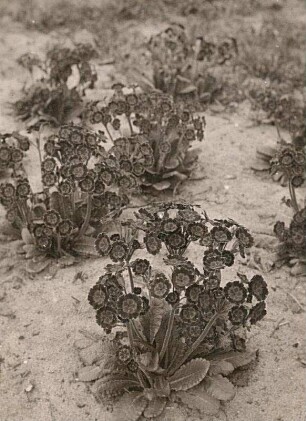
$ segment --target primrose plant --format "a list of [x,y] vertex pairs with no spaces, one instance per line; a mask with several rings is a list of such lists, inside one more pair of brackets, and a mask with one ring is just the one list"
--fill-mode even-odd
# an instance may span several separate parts
[[294,215],[287,229],[284,222],[277,221],[274,227],[274,231],[277,237],[281,241],[278,250],[279,259],[276,263],[280,265],[286,262],[292,266],[296,266],[297,271],[305,274],[306,266],[305,252],[306,240],[306,211],[305,206],[300,206],[296,193],[297,189],[303,186],[305,182],[305,170],[306,158],[305,149],[292,144],[288,144],[282,146],[274,158],[271,162],[273,173],[280,173],[285,175],[288,180],[290,199],[286,200],[286,204],[293,210]]
[[25,152],[29,150],[30,144],[29,139],[17,132],[13,132],[11,133],[6,133],[0,134],[0,174],[6,175],[10,172],[16,175],[22,167],[22,162],[25,156]]
[[119,214],[121,209],[128,203],[127,190],[119,187],[121,177],[126,177],[116,161],[115,157],[105,151],[102,145],[105,141],[104,136],[82,127],[74,125],[67,125],[61,127],[57,134],[52,135],[45,140],[42,152],[38,141],[39,156],[42,161],[37,160],[36,170],[41,172],[41,187],[39,191],[33,191],[25,170],[21,173],[13,174],[11,181],[1,185],[1,202],[7,211],[7,218],[21,235],[25,243],[24,250],[29,261],[29,270],[38,271],[45,269],[51,262],[52,258],[59,258],[73,261],[78,255],[92,255],[94,248],[94,237],[103,224],[109,218],[113,218]]
[[137,93],[133,88],[129,93],[125,93],[122,84],[118,83],[114,87],[114,94],[106,104],[98,102],[90,103],[84,115],[85,120],[92,125],[99,125],[112,145],[111,152],[116,156],[121,168],[136,178],[143,191],[154,192],[170,189],[175,192],[179,185],[189,177],[199,154],[197,149],[190,150],[193,142],[203,140],[204,136],[205,121],[204,117],[195,117],[188,108],[183,108],[175,104],[170,96],[158,93]]
[[27,88],[25,88],[22,98],[14,103],[14,109],[18,117],[27,122],[29,127],[35,127],[46,121],[57,126],[67,122],[77,113],[81,112],[82,97],[85,95],[86,89],[92,89],[97,79],[96,73],[90,61],[98,55],[90,44],[80,44],[75,45],[72,49],[59,46],[55,46],[48,51],[44,60],[40,59],[37,55],[26,53],[19,58],[18,63],[30,72],[33,81],[35,71],[40,73],[40,79],[34,82]]
[[110,345],[96,374],[96,394],[101,401],[113,403],[113,412],[108,415],[114,420],[137,420],[142,414],[146,418],[153,418],[162,414],[169,400],[175,400],[212,415],[219,411],[220,401],[232,399],[235,392],[234,387],[226,377],[237,367],[248,364],[255,356],[246,351],[244,333],[253,325],[259,322],[266,314],[267,285],[260,273],[249,279],[245,274],[230,275],[230,282],[225,283],[223,272],[234,265],[236,253],[243,256],[253,243],[253,238],[246,229],[230,219],[223,220],[209,219],[206,213],[191,205],[170,202],[139,209],[134,220],[123,222],[116,232],[109,234],[103,232],[96,238],[96,249],[103,256],[108,256],[113,263],[106,266],[104,272],[90,291],[88,297],[90,303],[96,311],[96,321],[110,337]]

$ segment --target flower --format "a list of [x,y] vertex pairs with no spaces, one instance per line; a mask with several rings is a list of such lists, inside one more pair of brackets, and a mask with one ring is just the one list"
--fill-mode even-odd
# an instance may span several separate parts
[[52,244],[52,239],[49,237],[45,235],[43,235],[37,238],[36,239],[36,243],[39,249],[46,250],[51,248]]
[[224,262],[222,255],[218,250],[207,250],[204,252],[203,263],[204,269],[210,271],[218,270],[224,268],[225,263]]
[[237,304],[242,304],[245,300],[247,296],[247,291],[243,284],[239,281],[233,281],[235,282],[230,282],[225,286],[224,291],[226,298],[231,302]]
[[123,364],[127,364],[131,361],[132,357],[132,348],[126,345],[123,345],[119,347],[116,353],[116,356],[119,362]]
[[121,159],[119,162],[120,167],[123,171],[130,172],[132,171],[132,164],[130,160],[126,159]]
[[7,199],[11,198],[15,196],[15,188],[11,183],[7,183],[3,185],[1,191],[3,198]]
[[95,241],[95,248],[98,253],[103,256],[107,256],[109,253],[111,246],[110,240],[108,236],[106,234],[102,233],[100,233],[97,237]]
[[183,323],[195,323],[199,320],[200,316],[200,312],[197,306],[192,304],[186,304],[182,306],[180,313],[180,319],[181,319]]
[[189,224],[188,223],[187,231],[191,237],[192,240],[195,241],[202,238],[207,234],[208,230],[206,226],[201,222],[193,222]]
[[301,186],[304,182],[305,181],[303,176],[297,175],[293,177],[292,176],[291,182],[293,186],[293,187],[297,188]]
[[199,303],[199,308],[204,312],[208,312],[212,310],[213,306],[213,300],[212,296],[209,292],[205,291],[199,295],[198,305]]
[[167,296],[171,288],[171,284],[170,282],[163,273],[157,273],[154,278],[154,279],[150,281],[149,285],[149,289],[152,296],[159,299],[164,298]]
[[132,293],[128,293],[128,294],[120,296],[117,302],[118,315],[124,319],[132,319],[138,317],[142,309],[142,299],[137,295]]
[[95,182],[94,189],[94,193],[98,195],[103,194],[105,190],[105,186],[103,182],[96,180]]
[[42,171],[47,173],[51,173],[55,170],[56,166],[56,162],[54,158],[46,158],[42,163],[41,165]]
[[235,233],[235,235],[241,245],[246,248],[250,248],[253,244],[254,242],[254,240],[250,233],[243,227],[238,227]]
[[283,240],[285,237],[286,230],[285,227],[285,223],[280,221],[277,221],[274,226],[273,230],[278,239]]
[[62,237],[67,236],[71,234],[73,229],[73,224],[69,219],[65,219],[60,222],[59,223],[57,227],[57,231]]
[[261,275],[254,275],[249,284],[249,293],[253,296],[255,296],[258,301],[262,301],[266,299],[268,292],[267,283],[266,283]]
[[201,285],[196,284],[190,286],[186,289],[186,293],[187,301],[194,302],[192,303],[197,303],[199,299],[199,295],[203,292],[203,286]]
[[118,320],[115,311],[111,307],[107,307],[103,308],[103,307],[99,309],[98,310],[96,314],[96,320],[99,326],[100,326],[106,330],[110,330],[116,325]]
[[167,236],[166,241],[167,245],[171,248],[175,250],[181,249],[185,247],[186,245],[186,240],[183,234],[176,232],[177,233],[173,233]]
[[43,224],[35,224],[32,229],[33,234],[35,238],[37,238],[41,237],[44,233],[44,229],[45,225]]
[[115,241],[111,246],[109,253],[110,258],[115,262],[122,261],[126,258],[129,250],[128,247],[125,242],[120,240],[121,241]]
[[175,288],[179,289],[183,289],[189,286],[195,282],[195,274],[193,268],[192,268],[185,266],[176,266],[172,274],[172,282]]
[[145,275],[148,270],[150,266],[150,264],[148,260],[146,259],[137,259],[132,263],[132,267],[133,271],[136,275]]
[[219,243],[227,243],[231,238],[232,237],[230,231],[226,228],[218,226],[217,227],[213,227],[211,231],[210,230],[210,234],[214,241],[215,241]]
[[132,167],[132,171],[137,177],[142,175],[143,173],[144,175],[145,169],[142,163],[138,162],[135,162]]
[[107,186],[111,185],[114,180],[115,176],[114,176],[113,172],[107,169],[102,169],[99,174],[99,180],[106,184]]
[[212,290],[219,287],[220,285],[220,280],[216,275],[212,274],[211,274],[205,282],[205,285],[207,289]]
[[48,172],[42,175],[42,182],[46,187],[50,187],[54,186],[58,179],[56,175],[50,172],[49,174]]
[[13,151],[11,153],[11,158],[12,162],[17,163],[21,161],[22,161],[23,157],[23,154],[21,150],[19,149],[13,149]]
[[94,178],[89,175],[88,175],[79,181],[79,186],[81,190],[81,191],[91,193],[89,192],[93,192],[95,187],[95,183]]
[[134,373],[138,371],[138,366],[137,362],[133,359],[127,364],[127,367],[130,372]]
[[225,265],[229,267],[233,265],[235,260],[235,257],[233,253],[229,251],[225,250],[222,253],[222,258]]
[[240,305],[240,306],[233,306],[229,312],[229,319],[233,325],[235,325],[244,324],[244,323],[246,320],[248,312],[246,307]]
[[172,291],[174,292],[170,292],[165,298],[168,303],[172,305],[174,305],[179,302],[179,298],[180,296],[178,292],[176,291]]
[[91,288],[88,295],[88,300],[94,309],[98,309],[106,306],[108,301],[108,295],[107,290],[104,285],[99,284],[97,284]]
[[58,186],[58,190],[62,195],[67,196],[71,194],[73,190],[73,185],[70,181],[66,180],[62,181],[61,181]]
[[17,197],[24,198],[28,197],[31,192],[31,189],[29,183],[26,181],[20,182],[22,183],[17,184],[16,189],[16,193]]
[[266,305],[264,301],[262,301],[258,303],[253,307],[251,309],[248,317],[249,319],[251,324],[254,324],[261,320],[267,313],[266,310]]
[[200,216],[197,212],[192,209],[182,209],[178,211],[178,217],[179,217],[186,222],[194,222],[198,221],[201,217]]
[[152,233],[148,233],[144,238],[144,242],[146,246],[147,250],[150,254],[155,255],[160,251],[162,244],[161,240],[153,233],[151,232]]
[[161,226],[161,230],[165,233],[172,233],[177,231],[180,227],[176,220],[170,218],[163,221],[162,220]]
[[45,224],[49,227],[56,227],[59,223],[61,218],[58,212],[54,210],[50,210],[46,211],[43,217]]
[[80,180],[85,177],[87,173],[87,169],[85,165],[81,163],[77,163],[72,165],[71,164],[70,171],[71,176],[77,180]]

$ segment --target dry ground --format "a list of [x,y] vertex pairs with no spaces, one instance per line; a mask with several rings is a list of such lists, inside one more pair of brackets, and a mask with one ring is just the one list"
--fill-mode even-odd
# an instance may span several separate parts
[[[10,266],[4,258],[10,251],[10,243],[1,242],[0,251],[2,257],[0,287],[0,421],[55,421],[90,420],[107,421],[107,413],[95,400],[85,384],[77,381],[76,373],[82,365],[74,344],[76,340],[83,338],[83,331],[100,334],[100,328],[96,325],[93,312],[86,300],[88,291],[103,270],[103,260],[91,260],[70,268],[62,269],[53,277],[46,275],[38,276],[33,279],[20,276],[16,268]],[[179,408],[169,408],[161,421],[199,420],[220,421],[305,421],[305,414],[305,335],[305,281],[291,277],[287,268],[265,272],[265,277],[270,287],[267,317],[253,329],[249,337],[248,347],[259,350],[259,362],[242,387],[238,388],[236,396],[216,418],[205,417],[195,413],[186,413]],[[286,191],[268,178],[255,176],[250,168],[257,147],[277,140],[275,128],[268,126],[253,126],[246,118],[236,114],[226,115],[207,114],[206,139],[201,146],[202,151],[196,176],[205,175],[205,180],[187,182],[180,191],[181,197],[199,204],[213,217],[230,217],[247,226],[255,235],[258,246],[255,250],[257,261],[269,270],[272,252],[261,247],[269,237],[276,218],[290,216],[290,211],[280,204]],[[14,65],[16,58],[25,51],[44,52],[47,45],[60,36],[56,33],[43,34],[33,31],[26,31],[21,25],[4,18],[0,31],[2,59],[0,65],[0,130],[4,132],[21,127],[10,114],[7,103],[16,97],[25,80],[24,72]],[[104,85],[108,84],[113,68],[99,68],[100,80],[94,95],[99,97]],[[244,271],[257,272],[251,261],[248,266],[241,266]],[[75,276],[81,270],[84,275],[82,279],[75,280]],[[283,320],[278,330],[274,329],[282,318]],[[299,307],[292,296],[299,299]]]

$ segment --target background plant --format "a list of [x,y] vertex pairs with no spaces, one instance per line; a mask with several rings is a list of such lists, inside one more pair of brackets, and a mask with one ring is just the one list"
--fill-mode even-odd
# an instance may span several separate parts
[[125,185],[123,194],[120,184],[121,177],[127,177],[119,167],[115,157],[105,151],[102,145],[105,141],[105,137],[80,126],[69,125],[60,127],[58,134],[52,135],[45,140],[42,155],[40,139],[37,143],[40,161],[31,163],[37,171],[41,171],[41,190],[33,191],[25,171],[19,174],[13,173],[10,181],[1,185],[1,202],[7,211],[6,216],[9,221],[21,235],[25,244],[23,248],[29,261],[29,270],[36,271],[44,270],[50,263],[50,258],[60,258],[64,261],[73,261],[77,255],[93,255],[95,233],[108,218],[114,218],[128,202],[127,193],[129,189]]
[[0,174],[4,176],[8,176],[10,172],[14,174],[17,174],[19,170],[22,170],[22,163],[25,153],[29,149],[30,145],[29,139],[17,132],[13,132],[11,133],[6,133],[0,134]]
[[23,97],[14,104],[14,109],[18,117],[26,121],[30,127],[35,126],[47,121],[48,122],[57,125],[63,124],[71,119],[73,113],[80,112],[80,106],[82,102],[82,98],[85,94],[86,89],[92,89],[97,79],[96,73],[90,61],[98,55],[90,44],[76,44],[74,48],[68,48],[57,45],[47,52],[45,59],[41,59],[37,55],[29,53],[24,54],[18,59],[18,63],[23,67],[29,71],[33,80],[34,70],[38,69],[42,77],[27,88],[24,89]]
[[84,116],[85,120],[95,125],[99,124],[112,145],[110,152],[115,155],[121,168],[130,174],[136,177],[143,190],[158,191],[171,189],[175,192],[180,183],[189,178],[199,153],[199,150],[189,150],[194,140],[202,141],[204,137],[205,119],[201,117],[195,117],[188,108],[179,106],[174,103],[171,97],[158,93],[136,93],[135,88],[129,93],[123,93],[123,84],[114,85],[115,93],[107,104],[96,102],[89,104]]
[[[193,206],[177,203],[164,203],[141,209],[135,214],[136,219],[123,222],[118,231],[111,234],[104,232],[97,237],[96,248],[101,255],[110,257],[114,264],[108,265],[96,284],[89,292],[89,301],[96,311],[96,320],[106,333],[117,332],[112,341],[112,351],[107,355],[105,364],[92,380],[102,377],[97,383],[97,396],[104,401],[108,398],[113,402],[114,412],[120,420],[123,413],[130,420],[137,420],[143,412],[145,417],[154,418],[162,413],[170,397],[209,413],[218,413],[220,401],[231,399],[234,395],[234,388],[226,377],[234,368],[253,360],[245,350],[244,331],[263,318],[266,313],[265,299],[268,293],[267,285],[261,275],[255,275],[251,279],[239,273],[229,282],[224,285],[224,269],[233,265],[238,251],[243,257],[253,242],[253,238],[246,229],[230,219],[223,220],[209,219],[205,212],[201,213]],[[144,260],[143,248],[147,254]]]

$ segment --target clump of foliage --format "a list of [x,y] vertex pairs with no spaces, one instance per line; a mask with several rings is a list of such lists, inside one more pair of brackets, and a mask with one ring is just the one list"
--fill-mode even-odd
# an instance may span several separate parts
[[114,85],[115,92],[107,104],[96,102],[89,104],[84,116],[87,121],[94,125],[100,124],[112,144],[111,152],[115,155],[121,168],[127,172],[134,175],[143,189],[157,191],[171,189],[175,192],[180,183],[189,177],[199,154],[198,150],[189,150],[195,140],[201,141],[204,137],[205,119],[201,117],[195,117],[189,109],[181,107],[175,104],[170,96],[159,93],[145,93],[137,94],[135,89],[126,94],[123,90],[123,85],[119,84]]
[[281,172],[287,176],[290,195],[290,199],[285,201],[288,206],[293,209],[294,215],[287,229],[284,222],[277,221],[274,227],[275,234],[280,241],[280,245],[278,249],[279,260],[276,264],[280,265],[284,263],[288,263],[292,266],[297,264],[305,274],[306,259],[305,258],[306,234],[306,212],[305,207],[300,207],[296,195],[296,189],[300,188],[305,183],[305,173],[306,155],[304,150],[289,144],[281,148],[276,156],[272,161],[272,172]]
[[144,77],[140,79],[140,85],[150,89],[156,89],[162,92],[170,94],[176,99],[180,99],[185,100],[190,97],[194,100],[204,103],[213,102],[222,90],[222,85],[218,79],[217,71],[224,67],[227,64],[237,55],[238,51],[236,40],[233,38],[227,38],[221,42],[217,43],[209,41],[202,37],[199,37],[194,40],[189,39],[183,26],[174,24],[165,30],[151,38],[148,44],[149,56],[149,62],[148,69],[140,69],[144,71]]
[[[106,333],[117,332],[111,341],[111,351],[105,357],[104,363],[90,380],[100,379],[96,382],[97,398],[113,403],[113,411],[109,416],[115,420],[136,420],[143,414],[145,418],[153,418],[162,414],[169,399],[182,402],[205,413],[215,414],[219,411],[220,402],[232,399],[235,393],[233,385],[226,377],[238,367],[249,363],[255,355],[246,352],[244,332],[262,319],[266,313],[267,284],[261,275],[256,275],[249,279],[245,274],[237,273],[237,277],[225,283],[223,273],[225,269],[234,265],[236,253],[244,256],[253,243],[253,238],[245,228],[230,219],[223,220],[211,219],[191,205],[170,202],[139,209],[135,214],[136,219],[123,222],[119,230],[110,235],[104,232],[97,237],[96,248],[99,253],[110,258],[114,264],[107,265],[95,286],[90,290],[88,300],[96,311],[96,320]],[[83,368],[88,373],[88,367]]]
[[[97,134],[83,127],[72,125],[61,126],[58,134],[48,137],[43,145],[44,156],[36,170],[41,171],[41,191],[36,192],[32,189],[24,168],[17,173],[13,172],[10,182],[2,183],[0,191],[1,202],[7,211],[6,216],[8,220],[22,237],[25,244],[23,250],[29,260],[28,267],[29,271],[37,272],[48,267],[54,258],[61,258],[61,261],[74,262],[74,258],[81,255],[93,255],[95,233],[101,228],[101,224],[110,218],[114,218],[128,202],[126,185],[123,192],[120,186],[120,178],[125,176],[124,171],[120,169],[114,156],[106,152],[102,145],[105,141],[103,134]],[[39,155],[41,158],[40,142],[38,142]]]
[[[288,147],[292,149],[297,152],[306,153],[306,129],[305,124],[302,128],[292,135],[292,142],[290,143],[285,141],[281,136],[278,129],[279,141],[275,146],[263,146],[257,149],[255,162],[252,166],[253,170],[261,172],[267,172],[271,174],[273,180],[280,183],[283,186],[287,186],[289,181],[290,175],[285,167],[285,171],[281,165],[274,166],[276,162],[278,162],[281,151],[284,151]],[[304,165],[304,171],[302,169],[303,163],[299,167],[298,171],[304,172],[304,176],[306,170]]]
[[24,157],[24,152],[29,151],[30,143],[27,137],[22,135],[17,132],[8,133],[0,134],[0,173],[6,174],[9,170],[16,174],[22,165],[22,161]]
[[[80,112],[80,108],[86,89],[92,89],[97,79],[96,73],[90,62],[97,54],[93,47],[89,44],[80,44],[75,45],[73,49],[59,46],[55,46],[47,52],[45,59],[43,60],[34,54],[26,53],[19,58],[18,63],[33,75],[34,68],[38,69],[42,74],[41,79],[35,82],[29,87],[24,90],[23,97],[14,104],[14,109],[18,117],[27,122],[29,127],[39,125],[43,122],[48,122],[52,124],[61,125],[70,120],[74,112]],[[72,87],[70,83],[74,71],[77,74]]]

